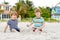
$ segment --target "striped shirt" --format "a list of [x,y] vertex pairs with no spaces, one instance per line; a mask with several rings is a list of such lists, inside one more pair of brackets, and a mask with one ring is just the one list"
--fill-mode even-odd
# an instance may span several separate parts
[[33,18],[33,23],[35,27],[39,27],[43,25],[44,21],[44,19],[42,17],[38,18],[34,17],[36,18]]

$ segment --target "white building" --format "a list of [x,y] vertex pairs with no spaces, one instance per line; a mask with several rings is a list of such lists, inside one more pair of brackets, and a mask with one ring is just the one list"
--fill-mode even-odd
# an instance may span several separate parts
[[1,20],[5,18],[9,18],[9,15],[8,15],[10,11],[11,5],[7,4],[0,4],[0,20]]
[[58,20],[60,20],[60,3],[59,3],[54,7],[52,8],[51,15],[52,15],[51,18]]

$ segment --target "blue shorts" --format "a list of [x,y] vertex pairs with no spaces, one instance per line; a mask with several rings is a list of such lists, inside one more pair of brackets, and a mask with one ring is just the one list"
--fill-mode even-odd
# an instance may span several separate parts
[[[20,32],[20,29],[18,28],[12,28],[14,29],[19,32]],[[9,30],[12,32],[12,29]]]

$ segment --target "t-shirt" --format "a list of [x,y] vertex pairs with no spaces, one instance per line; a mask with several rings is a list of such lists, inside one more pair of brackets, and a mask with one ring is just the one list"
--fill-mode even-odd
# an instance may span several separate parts
[[42,17],[38,18],[34,17],[36,18],[33,18],[33,23],[35,27],[39,27],[43,25],[44,21],[44,19]]
[[17,27],[18,23],[17,19],[15,20],[9,19],[11,20],[8,20],[7,24],[9,25],[10,29],[11,30],[18,27],[18,25]]

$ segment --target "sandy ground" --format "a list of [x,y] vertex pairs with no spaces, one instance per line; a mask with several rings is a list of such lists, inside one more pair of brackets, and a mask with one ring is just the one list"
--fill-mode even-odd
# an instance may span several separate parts
[[9,29],[10,28],[8,28],[6,33],[3,32],[4,28],[4,27],[6,24],[6,22],[0,22],[0,40],[60,40],[60,23],[50,23],[46,22],[46,26],[47,27],[43,28],[43,32],[41,33],[37,31],[35,33],[33,32],[32,31],[31,27],[27,27],[26,25],[30,23],[27,22],[22,22],[18,24],[18,27],[21,28],[21,32],[17,33],[19,32],[10,32]]

